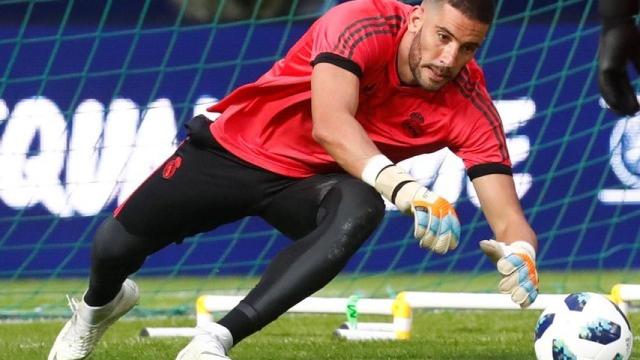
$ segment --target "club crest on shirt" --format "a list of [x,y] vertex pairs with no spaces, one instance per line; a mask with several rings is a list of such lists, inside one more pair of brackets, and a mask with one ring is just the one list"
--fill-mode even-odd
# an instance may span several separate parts
[[424,123],[424,119],[423,115],[418,112],[413,112],[409,114],[409,117],[402,122],[402,126],[404,130],[407,135],[413,138],[421,137],[424,133],[422,126]]
[[168,161],[165,165],[162,172],[162,177],[167,180],[172,178],[179,167],[181,166],[182,162],[182,158],[179,156],[175,156],[175,157]]

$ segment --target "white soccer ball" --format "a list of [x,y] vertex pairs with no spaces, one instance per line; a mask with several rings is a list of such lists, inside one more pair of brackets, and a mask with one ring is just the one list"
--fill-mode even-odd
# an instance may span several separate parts
[[567,295],[564,299],[547,307],[541,315],[535,328],[535,352],[538,360],[628,360],[631,354],[633,338],[628,320],[616,305],[603,295],[593,293],[584,292]]

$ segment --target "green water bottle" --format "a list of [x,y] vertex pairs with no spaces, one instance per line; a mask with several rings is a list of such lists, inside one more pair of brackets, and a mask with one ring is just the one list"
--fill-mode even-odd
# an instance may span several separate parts
[[348,324],[349,329],[357,329],[358,318],[357,303],[359,299],[359,295],[353,295],[348,298],[346,308],[347,326]]

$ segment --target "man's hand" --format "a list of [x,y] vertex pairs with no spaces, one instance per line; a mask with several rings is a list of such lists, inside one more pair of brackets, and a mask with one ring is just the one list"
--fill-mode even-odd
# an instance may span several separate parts
[[367,183],[371,184],[387,199],[396,205],[401,212],[414,216],[414,235],[422,248],[426,248],[439,254],[443,254],[456,248],[460,234],[460,224],[453,206],[446,200],[421,185],[401,168],[392,164],[387,158],[379,157],[373,161],[374,165],[368,167],[363,174],[363,178]]
[[411,207],[414,217],[414,237],[419,241],[420,247],[429,249],[439,254],[445,254],[448,250],[453,250],[457,247],[460,234],[460,224],[454,208],[448,201],[425,188],[421,187],[411,201]]
[[[629,61],[635,66],[636,70],[640,71],[640,34],[633,21],[632,14],[625,18],[615,17],[603,17],[603,26],[599,43],[599,67],[598,78],[601,93],[605,101],[613,111],[623,115],[632,115],[640,110],[635,91],[630,81],[626,66]],[[603,6],[616,6],[615,1],[610,3]],[[610,9],[601,9],[602,12]]]
[[499,289],[502,293],[511,295],[511,299],[522,308],[526,308],[534,302],[538,294],[538,277],[535,262],[535,250],[529,243],[522,241],[518,241],[509,245],[493,240],[482,240],[480,243],[480,248],[496,265],[498,271],[503,277],[499,284]]

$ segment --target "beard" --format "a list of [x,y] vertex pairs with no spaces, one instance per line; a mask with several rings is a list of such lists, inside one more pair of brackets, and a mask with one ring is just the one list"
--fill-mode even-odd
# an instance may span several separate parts
[[[432,64],[422,64],[422,43],[421,41],[422,27],[415,36],[412,41],[410,48],[408,61],[410,70],[414,79],[414,82],[426,91],[436,91],[440,89],[449,82],[452,77],[451,74],[451,68]],[[430,71],[445,78],[441,81],[435,81],[423,75],[425,71]]]

